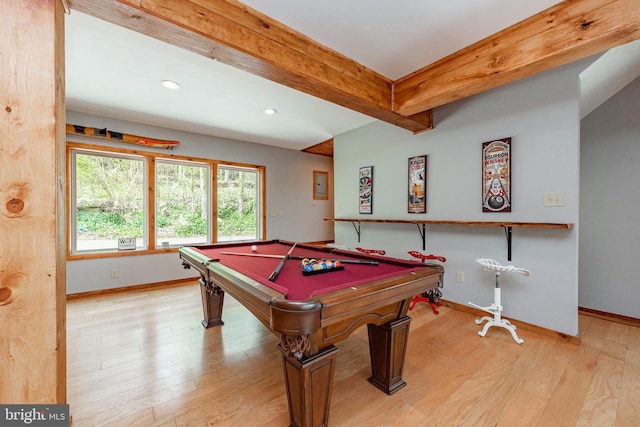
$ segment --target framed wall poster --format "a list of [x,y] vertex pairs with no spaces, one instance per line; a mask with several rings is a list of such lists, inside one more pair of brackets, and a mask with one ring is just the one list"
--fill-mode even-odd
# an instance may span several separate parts
[[410,157],[408,160],[408,213],[427,213],[426,198],[426,190],[427,155]]
[[373,166],[369,166],[360,168],[359,173],[359,214],[372,214],[373,177]]
[[511,212],[511,137],[502,139],[482,143],[483,178],[482,179],[482,208],[483,212]]

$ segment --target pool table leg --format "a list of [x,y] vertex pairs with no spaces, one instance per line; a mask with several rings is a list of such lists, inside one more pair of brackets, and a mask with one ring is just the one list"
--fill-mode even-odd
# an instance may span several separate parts
[[290,427],[315,427],[326,426],[328,422],[329,412],[336,360],[336,356],[338,349],[334,346],[330,346],[321,350],[315,355],[302,360],[298,360],[286,354],[282,347],[285,379],[290,417]]
[[409,331],[409,327],[411,319],[408,315],[397,320],[389,322],[380,326],[372,324],[368,324],[368,329],[372,376],[367,380],[389,395],[394,393],[407,384],[402,378],[402,376]]
[[222,314],[224,295],[224,291],[219,287],[212,283],[208,283],[202,278],[200,279],[201,291],[201,295],[204,318],[201,323],[206,328],[225,324],[224,323],[221,318]]

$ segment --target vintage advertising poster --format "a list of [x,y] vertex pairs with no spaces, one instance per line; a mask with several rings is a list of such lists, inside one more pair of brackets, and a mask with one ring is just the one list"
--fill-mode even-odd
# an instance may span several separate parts
[[511,138],[504,138],[504,139],[485,142],[482,145],[483,177],[483,186],[482,191],[483,203],[482,207],[484,212],[511,212]]
[[372,214],[372,198],[373,192],[372,188],[373,184],[373,166],[369,166],[360,168],[359,175],[359,214]]
[[427,213],[426,198],[426,189],[427,155],[410,157],[408,163],[408,182],[409,186],[408,191],[409,195],[408,200],[408,213]]

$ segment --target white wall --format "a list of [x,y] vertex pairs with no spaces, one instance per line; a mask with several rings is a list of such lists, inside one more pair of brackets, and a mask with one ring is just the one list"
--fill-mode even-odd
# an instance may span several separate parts
[[[335,188],[335,217],[350,218],[411,219],[575,223],[574,231],[514,228],[512,262],[507,261],[507,244],[502,228],[427,225],[427,252],[446,257],[444,298],[462,305],[470,301],[487,306],[493,299],[494,276],[474,261],[478,258],[492,258],[502,263],[530,269],[531,276],[503,275],[503,303],[506,316],[573,336],[577,335],[578,279],[578,246],[580,109],[578,74],[590,61],[583,60],[434,110],[435,130],[413,135],[394,126],[378,122],[338,136],[334,142],[334,180],[341,184]],[[481,204],[482,167],[481,162],[481,143],[504,137],[512,137],[512,189],[513,211],[509,213],[482,213]],[[334,225],[336,243],[350,247],[360,246],[387,250],[388,255],[409,259],[408,250],[422,250],[422,243],[416,225],[363,223],[360,244],[351,223],[341,222]],[[428,154],[427,191],[428,212],[424,214],[407,214],[407,161],[410,156]],[[374,166],[373,215],[358,215],[358,171],[361,166]],[[564,192],[565,207],[543,207],[544,192]],[[455,282],[458,270],[464,273],[464,283]]]
[[[296,241],[313,241],[333,239],[333,227],[322,219],[333,216],[333,193],[329,191],[329,200],[313,200],[313,170],[320,170],[329,172],[331,186],[333,181],[333,158],[258,144],[220,138],[145,125],[68,111],[67,123],[86,126],[111,129],[115,131],[164,139],[177,140],[182,143],[170,153],[177,155],[221,160],[266,166],[266,179],[267,239],[282,239]],[[74,293],[174,280],[196,275],[191,271],[182,269],[177,253],[67,261],[67,293]],[[151,151],[166,152],[162,149],[133,146],[129,144],[104,142],[100,140],[68,135],[67,140],[73,141],[115,146]],[[114,268],[118,269],[119,277],[112,280],[110,271]],[[272,217],[271,212],[279,213]]]
[[582,120],[580,221],[582,226],[580,245],[580,283],[579,306],[640,319],[640,283],[635,263],[640,259],[640,228],[638,224],[640,211],[640,79],[636,79],[617,94]]

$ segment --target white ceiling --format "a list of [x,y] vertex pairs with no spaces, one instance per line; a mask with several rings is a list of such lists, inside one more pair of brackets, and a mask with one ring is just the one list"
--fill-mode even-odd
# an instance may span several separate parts
[[[66,93],[68,109],[136,122],[299,150],[324,141],[336,135],[369,123],[375,119],[255,76],[218,62],[72,10],[66,17]],[[389,0],[325,0],[319,3],[300,0],[247,0],[243,3],[391,79],[395,80],[492,34],[502,30],[559,2],[555,0],[520,1],[504,0],[462,1],[458,0],[406,0],[391,7]],[[163,88],[158,84],[163,78],[180,82],[181,89],[174,92]],[[278,115],[264,116],[263,110],[269,107],[277,109]],[[100,126],[100,124],[74,123],[79,125]]]

